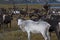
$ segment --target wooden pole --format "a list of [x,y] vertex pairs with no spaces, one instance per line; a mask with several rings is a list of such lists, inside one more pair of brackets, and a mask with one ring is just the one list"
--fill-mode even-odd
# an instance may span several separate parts
[[29,18],[28,7],[28,1],[26,0],[27,4],[26,2],[26,9],[27,15]]
[[12,4],[15,11],[15,9],[16,8],[14,0],[12,0]]

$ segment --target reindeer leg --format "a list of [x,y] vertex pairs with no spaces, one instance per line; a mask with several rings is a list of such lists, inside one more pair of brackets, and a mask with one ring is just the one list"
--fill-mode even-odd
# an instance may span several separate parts
[[28,40],[30,40],[30,31],[27,32],[28,36]]
[[1,29],[1,23],[0,25],[0,31]]
[[10,23],[10,29],[11,27],[11,21]]
[[8,28],[8,22],[6,25],[6,28]]
[[55,32],[57,36],[58,40],[60,40],[59,30],[57,29],[59,29],[58,26],[56,26],[55,31]]
[[43,32],[41,33],[44,39],[45,40],[47,40],[47,37],[45,33]]
[[45,35],[46,33],[46,35],[48,39],[49,40],[50,40],[49,30],[47,28]]

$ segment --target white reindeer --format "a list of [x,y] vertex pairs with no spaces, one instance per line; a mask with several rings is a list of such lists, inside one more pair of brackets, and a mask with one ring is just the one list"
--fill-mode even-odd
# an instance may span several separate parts
[[15,10],[14,12],[12,9],[12,13],[16,14],[20,14],[20,11]]
[[20,28],[23,32],[27,32],[28,36],[28,40],[30,40],[30,32],[35,33],[41,33],[45,40],[50,40],[49,32],[50,24],[44,21],[40,20],[36,22],[31,20],[26,20],[18,19],[18,24]]

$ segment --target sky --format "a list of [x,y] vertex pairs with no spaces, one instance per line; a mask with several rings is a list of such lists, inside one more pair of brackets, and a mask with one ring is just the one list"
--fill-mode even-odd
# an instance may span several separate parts
[[60,2],[60,0],[55,0],[59,2]]

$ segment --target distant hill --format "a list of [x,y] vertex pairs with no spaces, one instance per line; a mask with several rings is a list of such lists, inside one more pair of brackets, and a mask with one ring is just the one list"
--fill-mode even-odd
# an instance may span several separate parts
[[[34,4],[41,3],[45,3],[47,1],[43,0],[13,0],[15,1],[11,0],[0,0],[0,4],[13,4],[11,3],[20,4],[27,4],[25,3]],[[56,3],[54,2],[59,3],[60,3],[60,2],[59,2],[55,0],[48,0],[49,3]]]

